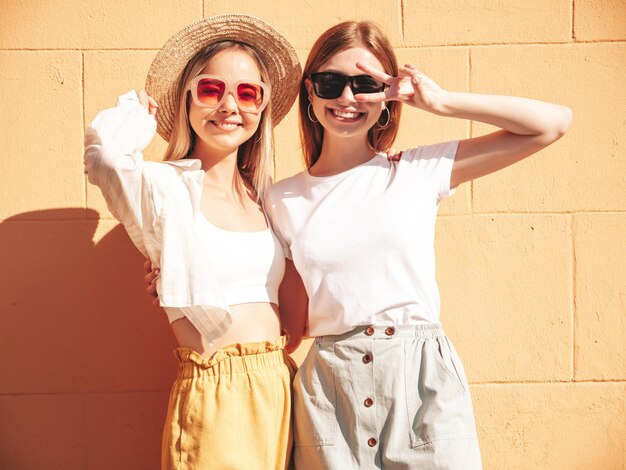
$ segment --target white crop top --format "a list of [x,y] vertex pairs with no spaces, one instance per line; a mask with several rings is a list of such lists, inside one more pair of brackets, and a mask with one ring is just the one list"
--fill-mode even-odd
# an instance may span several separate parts
[[229,305],[246,302],[277,302],[277,290],[284,271],[284,254],[270,231],[246,233],[212,230],[199,211],[204,177],[200,161],[192,159],[163,162],[144,161],[142,152],[154,137],[156,130],[156,119],[140,104],[136,93],[132,91],[120,97],[117,106],[101,111],[85,131],[85,170],[90,183],[99,186],[111,212],[124,226],[134,244],[161,272],[156,284],[161,306],[166,309],[171,320],[186,316],[210,344],[223,335],[232,323]]
[[[214,270],[216,279],[222,290],[222,294],[227,304],[231,306],[245,303],[264,302],[278,304],[278,289],[283,277],[285,268],[285,259],[282,247],[272,230],[245,232],[232,231],[220,228],[210,223],[200,212],[196,218],[196,229],[206,256]],[[184,313],[181,309],[173,307],[163,307],[171,323],[183,317]]]

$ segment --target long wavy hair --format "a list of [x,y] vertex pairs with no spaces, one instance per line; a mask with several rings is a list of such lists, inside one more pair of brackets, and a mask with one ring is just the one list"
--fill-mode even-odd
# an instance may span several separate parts
[[[246,44],[234,41],[221,41],[207,46],[196,54],[187,64],[176,84],[177,107],[175,111],[173,126],[169,144],[165,153],[164,160],[176,160],[189,157],[193,151],[196,137],[189,120],[189,106],[191,98],[190,94],[186,94],[186,90],[190,81],[197,76],[211,59],[220,52],[226,50],[240,50],[248,54],[256,63],[259,68],[262,82],[268,83],[269,75],[266,67],[261,58],[254,48]],[[239,146],[237,156],[237,165],[241,176],[254,187],[258,198],[262,200],[263,196],[271,181],[273,154],[273,130],[271,116],[271,102],[263,111],[257,130],[251,138]]]
[[[398,66],[396,56],[390,43],[379,24],[367,21],[361,22],[347,21],[330,28],[319,37],[310,51],[304,70],[300,86],[299,107],[300,134],[302,145],[303,159],[307,168],[311,167],[319,158],[324,136],[324,130],[320,123],[311,121],[308,116],[309,100],[305,80],[309,78],[311,73],[317,72],[323,64],[335,54],[344,50],[356,47],[362,47],[370,51],[381,63],[386,73],[393,76],[398,76]],[[400,101],[390,101],[385,104],[389,114],[389,124],[383,128],[377,122],[368,132],[368,144],[373,150],[378,152],[388,150],[394,141],[398,131],[401,106]]]

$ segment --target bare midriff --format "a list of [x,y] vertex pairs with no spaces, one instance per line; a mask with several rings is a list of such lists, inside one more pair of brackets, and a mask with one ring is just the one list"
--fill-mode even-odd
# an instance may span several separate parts
[[174,321],[171,326],[174,334],[180,347],[193,349],[205,358],[210,358],[218,349],[237,343],[241,344],[267,341],[274,342],[280,337],[280,324],[278,314],[278,308],[275,304],[267,303],[248,303],[231,306],[232,324],[226,333],[209,346],[189,320],[185,318]]

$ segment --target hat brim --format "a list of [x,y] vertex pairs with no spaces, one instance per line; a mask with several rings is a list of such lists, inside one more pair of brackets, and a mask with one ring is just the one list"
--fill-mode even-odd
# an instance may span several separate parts
[[146,81],[146,92],[160,104],[157,114],[157,132],[168,142],[171,136],[176,104],[176,84],[185,66],[197,53],[208,45],[222,41],[235,41],[247,44],[256,50],[262,59],[268,71],[271,90],[271,109],[273,125],[277,125],[289,111],[298,93],[301,75],[301,67],[295,50],[287,40],[269,25],[255,17],[237,14],[230,14],[211,17],[190,25],[173,35],[164,45],[151,64]]

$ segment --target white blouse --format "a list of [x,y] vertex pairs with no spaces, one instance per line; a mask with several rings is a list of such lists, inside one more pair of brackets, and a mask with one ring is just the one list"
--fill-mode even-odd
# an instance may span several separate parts
[[[110,211],[125,227],[132,241],[160,272],[157,282],[160,303],[165,309],[171,321],[186,316],[210,344],[223,335],[232,323],[229,305],[248,302],[278,302],[277,290],[284,271],[284,255],[272,232],[241,232],[211,233],[208,223],[200,211],[200,205],[204,174],[199,160],[189,159],[164,162],[144,161],[142,153],[156,133],[156,120],[139,102],[137,94],[133,91],[121,96],[116,107],[101,111],[85,131],[85,169],[89,182],[100,187]],[[254,240],[255,253],[249,253],[244,262],[248,270],[230,280],[220,278],[220,268],[229,261],[236,264],[241,246]]]

